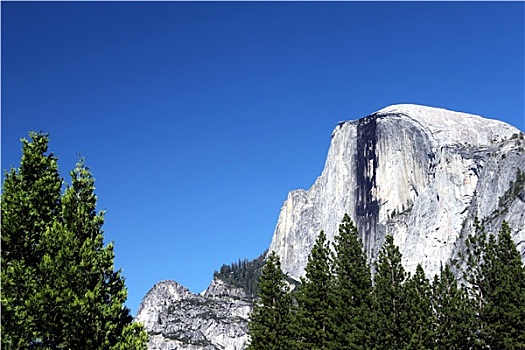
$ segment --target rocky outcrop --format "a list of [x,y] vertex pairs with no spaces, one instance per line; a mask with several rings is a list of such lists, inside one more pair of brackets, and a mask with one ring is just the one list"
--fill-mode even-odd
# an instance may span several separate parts
[[500,199],[506,195],[519,170],[525,171],[525,157],[523,135],[518,129],[502,122],[473,115],[417,105],[394,105],[358,120],[341,123],[334,130],[324,170],[309,190],[291,191],[281,210],[270,248],[280,256],[283,270],[296,280],[303,275],[308,255],[319,232],[323,229],[329,239],[333,239],[344,213],[348,213],[357,225],[369,259],[374,261],[386,235],[391,234],[403,255],[403,262],[408,271],[413,271],[418,263],[422,264],[429,276],[438,271],[441,263],[453,259],[464,247],[464,239],[471,231],[475,217],[483,219],[487,231],[496,233],[504,219],[513,227],[513,238],[525,258],[525,205],[523,194],[511,196],[502,207]]
[[247,326],[248,318],[252,308],[252,302],[249,296],[241,289],[231,287],[219,279],[215,279],[206,291],[201,294],[195,294],[174,281],[163,281],[156,284],[146,295],[139,306],[136,321],[143,324],[149,335],[148,349],[153,350],[217,350],[222,349],[239,350],[244,348],[247,338]]

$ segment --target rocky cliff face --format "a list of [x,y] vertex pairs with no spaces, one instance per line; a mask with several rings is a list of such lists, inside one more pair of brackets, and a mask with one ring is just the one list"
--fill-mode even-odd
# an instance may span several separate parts
[[303,275],[309,253],[320,230],[325,230],[328,238],[333,239],[344,213],[348,213],[357,225],[370,261],[374,261],[386,235],[391,233],[403,256],[403,264],[411,272],[420,261],[428,275],[438,272],[441,263],[454,258],[464,247],[464,238],[470,233],[475,217],[483,219],[488,232],[497,232],[504,219],[513,227],[513,238],[525,258],[525,205],[523,188],[504,203],[498,200],[506,195],[519,170],[525,171],[525,142],[519,130],[505,123],[472,115],[435,108],[413,105],[393,105],[359,120],[340,123],[334,130],[324,170],[309,190],[291,191],[282,207],[270,248],[281,257],[283,270],[296,280]]
[[219,279],[214,279],[212,283],[202,295],[194,294],[184,287],[174,281],[162,281],[156,284],[146,295],[142,301],[135,321],[143,323],[149,335],[148,349],[153,350],[216,350],[220,349],[239,350],[243,349],[247,338],[247,324],[249,315],[252,309],[252,300],[242,289],[230,287]]
[[[292,278],[299,279],[304,273],[308,255],[319,232],[324,229],[329,239],[333,239],[344,213],[348,213],[357,225],[369,258],[373,263],[387,234],[392,234],[403,255],[403,264],[411,272],[421,262],[428,276],[438,272],[441,262],[455,259],[464,248],[464,240],[471,231],[475,217],[482,220],[488,232],[497,232],[504,219],[513,227],[513,237],[525,262],[525,168],[525,134],[505,123],[472,115],[416,105],[394,105],[358,120],[341,123],[334,130],[324,170],[310,189],[291,191],[281,210],[270,248],[280,256],[283,270]],[[137,320],[144,324],[150,335],[149,349],[178,350],[243,349],[246,341],[247,320],[251,311],[251,299],[243,290],[229,286],[219,279],[215,279],[203,295],[195,295],[173,281],[160,282],[147,293],[139,309]]]

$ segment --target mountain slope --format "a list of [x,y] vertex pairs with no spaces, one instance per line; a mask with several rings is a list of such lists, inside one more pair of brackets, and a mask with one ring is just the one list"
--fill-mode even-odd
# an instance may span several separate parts
[[[394,105],[357,120],[340,123],[333,132],[324,170],[309,190],[291,190],[281,210],[270,248],[280,256],[283,271],[296,281],[303,275],[308,255],[321,229],[333,240],[344,214],[348,213],[357,225],[370,261],[374,261],[387,234],[392,234],[403,255],[403,264],[411,272],[421,262],[428,276],[438,272],[441,263],[455,259],[464,249],[464,241],[477,217],[483,221],[488,232],[496,232],[505,219],[513,229],[512,235],[525,262],[525,134],[505,123],[473,115],[417,105]],[[145,297],[139,309],[137,320],[144,323],[150,335],[149,349],[193,350],[200,349],[243,349],[246,341],[247,320],[251,311],[250,294],[216,278],[203,295],[195,295],[173,281],[159,282]]]
[[476,217],[484,219],[489,232],[496,232],[503,220],[507,220],[513,228],[513,236],[523,256],[525,249],[525,224],[525,203],[519,194],[507,202],[507,211],[494,215],[498,209],[498,199],[503,196],[519,171],[525,171],[525,157],[523,135],[519,130],[505,123],[473,115],[417,105],[393,105],[359,120],[340,123],[334,130],[324,170],[309,190],[297,190],[290,193],[281,210],[270,248],[281,257],[283,270],[296,279],[303,275],[309,252],[320,230],[325,230],[329,240],[333,238],[343,214],[348,213],[357,225],[370,261],[375,259],[386,235],[392,234],[403,255],[404,266],[412,272],[420,261],[429,275],[436,273],[441,263],[453,258],[463,247],[463,240]]

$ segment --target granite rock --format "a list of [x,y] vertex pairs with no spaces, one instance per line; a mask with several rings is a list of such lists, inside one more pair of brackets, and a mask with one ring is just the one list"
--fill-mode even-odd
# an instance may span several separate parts
[[162,281],[156,284],[146,295],[139,306],[136,321],[143,324],[149,335],[148,349],[153,350],[217,350],[221,349],[240,350],[244,348],[247,338],[247,322],[252,309],[252,299],[241,289],[231,287],[219,279],[214,279],[206,291],[200,294],[195,294],[174,281]]
[[386,235],[391,234],[403,255],[403,263],[408,271],[414,271],[418,263],[422,263],[427,275],[432,276],[439,271],[440,264],[455,258],[464,247],[465,237],[471,232],[475,217],[482,219],[488,232],[496,233],[505,219],[513,228],[512,236],[525,258],[525,203],[521,195],[506,203],[506,208],[499,208],[499,198],[504,196],[519,169],[525,173],[525,158],[523,133],[508,124],[474,115],[423,106],[407,104],[390,106],[361,119],[340,123],[334,130],[324,169],[310,189],[291,191],[281,210],[269,251],[274,251],[280,256],[283,270],[292,278],[299,279],[304,273],[308,255],[319,232],[323,230],[332,241],[343,216],[347,212],[357,225],[370,263],[375,261]]

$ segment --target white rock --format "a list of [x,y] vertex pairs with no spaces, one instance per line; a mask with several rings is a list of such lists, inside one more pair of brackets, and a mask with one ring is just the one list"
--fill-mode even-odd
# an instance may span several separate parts
[[221,280],[215,279],[202,295],[192,293],[187,289],[174,281],[162,281],[155,285],[147,294],[142,301],[137,314],[136,321],[143,324],[149,335],[148,350],[214,350],[218,349],[233,350],[243,349],[247,340],[247,322],[252,309],[252,302],[248,295],[240,289],[230,287]]
[[[506,191],[518,168],[525,172],[525,153],[513,136],[521,131],[502,122],[464,113],[449,111],[444,109],[405,104],[387,107],[365,118],[340,124],[334,130],[324,170],[309,190],[291,191],[282,207],[269,251],[275,251],[281,258],[283,270],[296,280],[303,276],[308,255],[319,232],[323,229],[329,239],[333,239],[343,215],[347,212],[357,225],[370,261],[374,261],[387,234],[392,234],[403,255],[403,262],[408,271],[414,271],[417,264],[421,262],[429,276],[439,271],[440,264],[456,257],[458,252],[464,248],[464,237],[468,234],[475,217],[486,218],[497,209],[499,199]],[[522,200],[516,199],[506,214],[501,215],[486,223],[488,232],[497,232],[503,219],[512,224],[514,238],[524,256],[525,250],[525,221]]]

